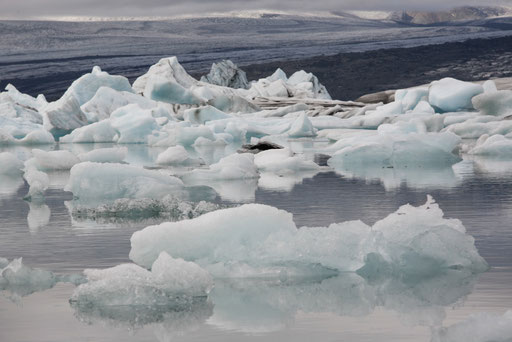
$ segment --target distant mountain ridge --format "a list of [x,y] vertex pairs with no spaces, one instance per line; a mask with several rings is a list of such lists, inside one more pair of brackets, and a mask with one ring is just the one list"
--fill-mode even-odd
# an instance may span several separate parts
[[458,21],[483,19],[508,15],[512,15],[512,11],[510,9],[502,7],[484,6],[462,6],[464,7],[459,7],[446,11],[438,11],[434,12],[424,11],[408,11],[410,10],[399,11],[391,13],[388,19],[393,21],[411,24],[426,25]]

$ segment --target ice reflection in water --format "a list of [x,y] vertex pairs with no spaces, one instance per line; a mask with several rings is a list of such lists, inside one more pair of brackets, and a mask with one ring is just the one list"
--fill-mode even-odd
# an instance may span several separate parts
[[[443,325],[449,327],[467,317],[445,318],[451,307],[461,307],[465,314],[489,309],[488,299],[483,294],[490,292],[500,315],[511,306],[509,293],[501,289],[494,294],[495,281],[476,291],[483,296],[470,307],[463,306],[465,299],[479,283],[478,278],[457,270],[450,271],[427,279],[365,278],[356,274],[344,274],[331,278],[287,281],[271,280],[216,280],[216,286],[207,300],[199,301],[190,307],[88,308],[72,307],[76,315],[84,323],[118,326],[131,331],[141,328],[151,330],[160,341],[167,341],[181,334],[185,340],[193,330],[204,340],[204,327],[212,327],[223,332],[216,340],[225,341],[233,331],[249,334],[266,332],[261,336],[280,332],[289,339],[300,340],[300,334],[290,332],[290,327],[299,315],[329,312],[340,317],[370,317],[382,309],[396,313],[405,325],[436,327],[438,333]],[[510,267],[512,239],[510,224],[512,217],[512,167],[510,163],[472,156],[448,169],[431,171],[390,169],[338,171],[293,177],[261,177],[255,182],[227,183],[191,191],[197,200],[209,192],[214,201],[230,206],[250,201],[272,205],[292,212],[298,225],[320,226],[353,219],[361,219],[370,224],[392,212],[400,205],[410,202],[416,205],[423,203],[427,193],[431,193],[441,205],[447,216],[461,219],[468,230],[475,238],[481,255],[494,267]],[[21,199],[27,190],[22,177],[0,177],[0,225],[2,232],[0,255],[10,259],[22,255],[28,264],[61,273],[80,272],[85,267],[108,267],[127,261],[130,234],[148,224],[136,220],[72,220],[63,202],[72,200],[71,195],[61,190],[67,179],[67,173],[50,172],[51,189],[46,192],[45,203],[26,203]],[[166,149],[135,145],[130,147],[126,161],[152,168],[157,155]],[[190,152],[212,163],[223,157],[226,146]],[[57,306],[64,303],[70,295],[59,287],[39,293]],[[109,145],[73,144],[59,146],[80,153]],[[287,144],[312,160],[311,144],[294,141]],[[17,331],[12,334],[24,335],[19,321],[11,321],[3,314],[5,326]],[[9,146],[9,151],[28,156],[31,148]],[[52,321],[46,328],[59,331],[67,329],[61,323]],[[36,293],[22,299],[21,304],[28,303],[40,294]],[[508,288],[512,273],[507,271],[503,277]],[[100,338],[107,332],[96,329],[92,336]],[[54,317],[50,307],[43,312],[45,317]],[[34,292],[18,287],[21,296]],[[5,287],[2,296],[8,296],[11,289]],[[148,223],[153,224],[165,219],[159,217]],[[59,292],[57,297],[48,296],[53,291]],[[165,172],[180,173],[170,167]],[[437,333],[436,337],[441,341],[444,335]],[[23,317],[29,317],[31,312],[23,312]],[[28,340],[39,340],[40,335]]]
[[354,273],[350,273],[328,278],[295,279],[286,281],[263,279],[217,279],[215,286],[208,299],[199,297],[193,304],[170,306],[141,306],[129,307],[87,306],[83,307],[72,303],[76,316],[79,320],[88,324],[100,324],[114,326],[122,326],[129,330],[135,330],[147,325],[159,331],[157,335],[173,336],[205,323],[221,330],[257,334],[279,331],[292,324],[298,313],[330,313],[340,316],[360,317],[369,315],[379,307],[396,312],[405,325],[418,326],[439,327],[445,319],[445,308],[462,302],[473,288],[479,277],[463,271],[450,270],[428,278],[410,278],[406,279],[388,278],[373,280],[366,279]]

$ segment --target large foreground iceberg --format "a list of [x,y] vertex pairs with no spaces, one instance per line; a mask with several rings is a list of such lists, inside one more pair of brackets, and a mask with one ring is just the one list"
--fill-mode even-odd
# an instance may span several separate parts
[[465,229],[459,220],[443,218],[443,212],[430,197],[425,205],[418,207],[406,205],[371,227],[360,221],[355,221],[333,224],[328,227],[304,227],[297,229],[290,213],[269,206],[254,204],[212,212],[191,220],[151,226],[132,234],[130,258],[138,264],[149,267],[163,250],[173,256],[198,263],[216,276],[241,277],[286,276],[351,271],[408,274],[423,276],[435,274],[444,269],[461,268],[474,272],[484,272],[488,266],[474,246],[474,239],[465,233]]

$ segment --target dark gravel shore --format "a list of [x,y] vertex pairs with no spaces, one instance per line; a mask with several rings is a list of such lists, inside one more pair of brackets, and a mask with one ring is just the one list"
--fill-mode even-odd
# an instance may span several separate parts
[[404,88],[427,83],[445,77],[452,77],[463,80],[470,81],[512,76],[512,37],[491,39],[478,39],[462,42],[406,48],[386,49],[357,53],[346,53],[329,56],[320,56],[299,60],[291,60],[245,66],[242,67],[247,73],[249,79],[256,79],[270,75],[278,66],[288,74],[301,69],[314,73],[326,87],[333,98],[343,100],[351,100],[365,94],[386,90]]

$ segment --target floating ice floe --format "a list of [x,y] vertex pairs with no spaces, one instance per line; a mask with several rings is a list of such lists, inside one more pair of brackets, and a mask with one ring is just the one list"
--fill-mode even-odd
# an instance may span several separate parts
[[491,157],[508,159],[512,158],[512,138],[507,138],[502,135],[498,134],[490,136],[484,133],[477,141],[475,145],[472,149],[467,152],[470,154]]
[[185,148],[181,144],[176,146],[172,146],[168,148],[163,152],[159,154],[155,162],[160,165],[173,165],[194,166],[198,166],[202,161],[198,158],[191,157]]
[[277,149],[263,151],[254,155],[254,163],[260,170],[282,175],[285,174],[292,174],[301,171],[317,171],[320,169],[319,165],[311,161],[306,160],[298,156],[294,156],[293,152],[287,148]]
[[504,342],[512,340],[512,309],[502,315],[486,313],[475,314],[463,321],[450,326],[436,329],[433,332],[432,342],[476,342],[487,341]]
[[459,268],[476,273],[486,271],[488,266],[475,247],[473,238],[467,235],[461,221],[454,219],[445,219],[439,206],[429,197],[425,205],[418,207],[406,205],[371,227],[360,221],[355,221],[333,224],[328,227],[304,227],[297,229],[290,213],[269,206],[254,204],[211,212],[191,220],[167,223],[148,227],[132,235],[130,257],[137,264],[149,267],[163,250],[174,257],[196,262],[215,276],[228,277],[242,277],[289,276],[336,273],[346,271],[365,273],[378,271],[387,274],[404,274],[420,276],[429,276],[448,269]]
[[241,179],[239,180],[258,178],[258,171],[256,166],[254,163],[254,155],[249,153],[244,153],[242,154],[235,154],[229,155],[223,158],[217,163],[210,165],[208,169],[196,169],[181,176],[181,177],[186,183],[195,184],[203,184],[208,185],[207,181],[218,180],[234,180]]
[[186,303],[192,303],[194,297],[205,297],[214,285],[210,275],[195,263],[173,258],[163,251],[152,264],[151,271],[134,264],[124,264],[102,270],[88,269],[84,271],[87,281],[75,290],[70,300],[78,305],[111,306],[169,306]]
[[77,284],[83,281],[80,276],[72,275],[57,275],[47,270],[31,268],[23,264],[22,258],[15,259],[9,262],[6,258],[0,258],[0,290],[6,290],[18,296],[26,296],[35,292],[42,291],[49,289],[59,282],[71,282]]
[[67,170],[71,169],[74,165],[80,162],[79,158],[71,152],[66,150],[48,151],[37,149],[32,149],[32,155],[33,157],[25,162],[25,167],[29,168],[33,167],[40,171],[61,170]]
[[72,167],[70,171],[69,183],[65,186],[65,190],[73,193],[74,198],[82,202],[86,202],[111,201],[122,198],[162,198],[166,195],[170,194],[179,196],[183,194],[183,182],[175,177],[166,175],[157,171],[151,170],[147,170],[141,167],[112,163],[104,163],[82,162]]
[[389,134],[385,132],[379,132],[379,134],[372,135],[359,140],[357,136],[351,138],[339,140],[334,146],[340,149],[332,155],[328,162],[329,166],[351,170],[369,166],[397,168],[434,168],[450,166],[462,160],[452,152],[456,149],[460,142],[460,138],[454,134],[448,132],[442,133],[418,133],[400,134],[402,133]]
[[25,197],[26,199],[31,200],[39,201],[44,197],[44,192],[49,188],[50,182],[48,175],[44,172],[40,171],[33,165],[28,165],[25,169],[23,177],[27,182],[29,186],[28,194]]
[[0,175],[18,175],[24,172],[23,171],[24,165],[22,161],[18,159],[16,155],[10,152],[0,152]]
[[126,157],[128,150],[126,147],[114,147],[112,148],[105,148],[95,149],[86,153],[82,153],[78,155],[78,159],[82,162],[88,161],[90,162],[105,163],[121,163]]

